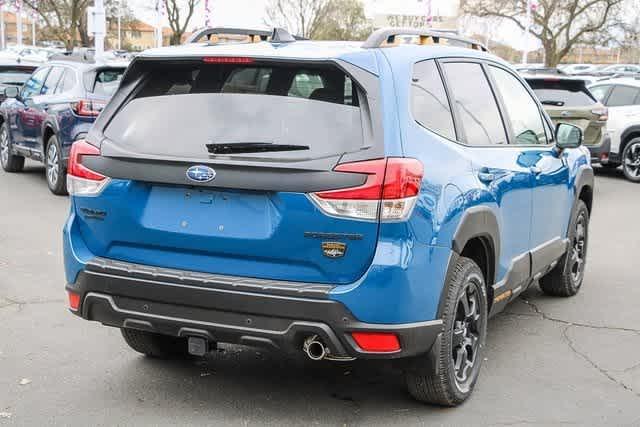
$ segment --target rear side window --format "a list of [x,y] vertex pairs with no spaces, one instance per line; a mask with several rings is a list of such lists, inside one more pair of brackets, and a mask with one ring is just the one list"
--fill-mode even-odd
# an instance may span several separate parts
[[581,107],[593,105],[597,102],[590,93],[586,87],[584,81],[580,80],[542,79],[528,79],[527,81],[542,104],[545,105],[561,107]]
[[64,72],[64,68],[56,66],[52,68],[50,73],[49,73],[43,86],[42,94],[49,95],[54,94],[56,88]]
[[435,132],[436,133],[452,140],[456,138],[454,124],[450,106],[440,74],[434,60],[429,60],[415,64],[413,72],[411,87],[411,101],[412,113],[416,121],[422,126]]
[[73,89],[76,83],[75,71],[71,69],[66,69],[64,75],[61,80],[55,93],[65,93]]
[[500,68],[490,66],[489,68],[503,101],[515,139],[515,144],[547,144],[547,139],[545,129],[540,111],[535,101],[519,80],[508,72]]
[[138,93],[137,98],[158,96],[211,93],[246,94],[287,96],[354,106],[358,105],[356,89],[351,80],[345,73],[334,67],[302,68],[284,65],[272,65],[204,64],[200,62],[174,65],[160,70],[152,70],[145,84]]
[[607,106],[615,107],[616,106],[626,106],[638,104],[637,99],[639,92],[640,94],[640,89],[628,86],[617,85],[613,87],[613,88],[609,97],[607,101]]
[[467,144],[474,145],[506,144],[507,140],[505,130],[499,110],[492,91],[481,66],[474,63],[445,63],[443,67],[451,90],[455,107],[462,123]]
[[119,69],[104,69],[97,72],[95,81],[92,92],[95,94],[109,97],[113,95],[117,89],[124,73],[124,69],[117,68]]
[[50,69],[49,67],[36,70],[32,76],[26,81],[22,88],[21,97],[25,99],[40,95],[45,79]]

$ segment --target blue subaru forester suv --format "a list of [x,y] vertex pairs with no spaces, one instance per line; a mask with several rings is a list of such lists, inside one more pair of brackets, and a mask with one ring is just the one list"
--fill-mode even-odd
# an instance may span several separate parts
[[117,91],[86,138],[72,147],[67,173],[72,209],[64,230],[65,267],[70,310],[83,318],[119,328],[130,347],[149,356],[203,355],[220,341],[304,353],[313,360],[398,359],[411,394],[420,401],[453,407],[469,397],[480,373],[488,320],[535,281],[549,295],[570,296],[578,292],[583,281],[594,180],[588,151],[581,146],[581,130],[565,123],[555,128],[528,86],[507,63],[487,53],[478,43],[444,33],[382,28],[363,43],[297,41],[280,29],[267,42],[227,45],[204,43],[147,51],[132,61]]

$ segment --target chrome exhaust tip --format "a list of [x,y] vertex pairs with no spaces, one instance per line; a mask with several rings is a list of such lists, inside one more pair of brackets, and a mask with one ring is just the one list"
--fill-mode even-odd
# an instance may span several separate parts
[[305,339],[303,346],[303,350],[306,354],[311,360],[318,361],[323,359],[328,355],[328,350],[323,343],[319,339],[317,335],[313,335]]

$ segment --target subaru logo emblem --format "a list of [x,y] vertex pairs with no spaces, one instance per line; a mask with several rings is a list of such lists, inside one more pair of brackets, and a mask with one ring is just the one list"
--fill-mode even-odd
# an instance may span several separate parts
[[186,174],[188,179],[195,182],[204,183],[212,181],[216,176],[215,170],[207,166],[201,165],[197,165],[187,168]]

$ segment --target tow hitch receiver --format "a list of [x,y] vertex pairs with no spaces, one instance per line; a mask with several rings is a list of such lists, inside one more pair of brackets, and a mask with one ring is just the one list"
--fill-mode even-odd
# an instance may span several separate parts
[[189,354],[200,357],[205,355],[208,351],[208,342],[204,338],[198,337],[188,337],[188,350]]

